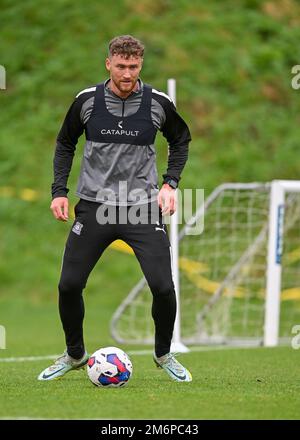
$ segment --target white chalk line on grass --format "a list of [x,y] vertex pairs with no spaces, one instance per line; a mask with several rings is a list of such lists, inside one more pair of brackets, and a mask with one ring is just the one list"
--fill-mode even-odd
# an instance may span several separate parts
[[11,362],[25,362],[32,361],[49,360],[54,359],[60,356],[61,355],[48,355],[46,356],[38,356],[20,357],[14,357],[0,358],[0,363]]
[[[62,354],[57,354],[53,355],[38,356],[18,357],[14,357],[0,358],[0,363],[19,362],[27,362],[45,360],[50,360],[58,358]],[[260,347],[247,347],[227,346],[223,346],[216,346],[190,347],[190,352],[204,352],[209,351],[228,350],[243,349],[256,348]],[[131,350],[125,351],[130,355],[148,355],[153,353],[153,350],[147,349],[142,350]]]

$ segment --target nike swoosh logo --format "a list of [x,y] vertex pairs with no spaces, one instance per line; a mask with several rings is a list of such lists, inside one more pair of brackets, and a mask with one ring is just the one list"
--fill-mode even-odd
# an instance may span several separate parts
[[63,370],[65,367],[60,368],[62,369],[57,370],[54,372],[48,375],[47,375],[44,373],[42,377],[45,379],[46,379]]
[[181,380],[185,380],[186,379],[186,375],[182,376],[180,376],[173,372],[171,369],[167,368],[171,373],[179,379]]

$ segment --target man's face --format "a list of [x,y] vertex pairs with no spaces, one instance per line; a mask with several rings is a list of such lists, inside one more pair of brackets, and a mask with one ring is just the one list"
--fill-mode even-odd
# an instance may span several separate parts
[[111,88],[113,92],[123,97],[128,96],[135,88],[142,66],[143,59],[141,57],[137,57],[131,56],[127,59],[120,55],[114,55],[106,59],[106,68],[110,73],[111,83],[112,81]]

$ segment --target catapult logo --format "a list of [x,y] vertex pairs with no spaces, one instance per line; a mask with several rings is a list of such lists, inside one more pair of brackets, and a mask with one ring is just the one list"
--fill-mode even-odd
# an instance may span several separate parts
[[118,122],[117,127],[119,128],[115,129],[101,129],[101,134],[106,135],[114,135],[135,137],[138,136],[139,132],[139,130],[127,130],[123,129],[123,120],[122,120]]

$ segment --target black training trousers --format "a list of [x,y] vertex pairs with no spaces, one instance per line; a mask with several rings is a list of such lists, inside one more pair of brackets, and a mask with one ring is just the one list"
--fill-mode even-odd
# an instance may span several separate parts
[[176,299],[171,270],[170,244],[166,227],[162,222],[162,217],[159,209],[158,224],[134,224],[130,223],[120,224],[125,220],[120,221],[120,210],[128,211],[129,207],[116,207],[117,219],[116,224],[100,224],[97,220],[97,211],[101,204],[80,199],[75,208],[75,219],[68,237],[65,248],[59,285],[59,312],[65,334],[67,350],[71,357],[80,358],[85,350],[84,345],[83,333],[84,303],[82,294],[87,282],[89,275],[104,251],[114,240],[121,239],[132,247],[151,290],[153,298],[152,309],[152,315],[155,326],[155,352],[158,357],[169,353],[176,313]]

